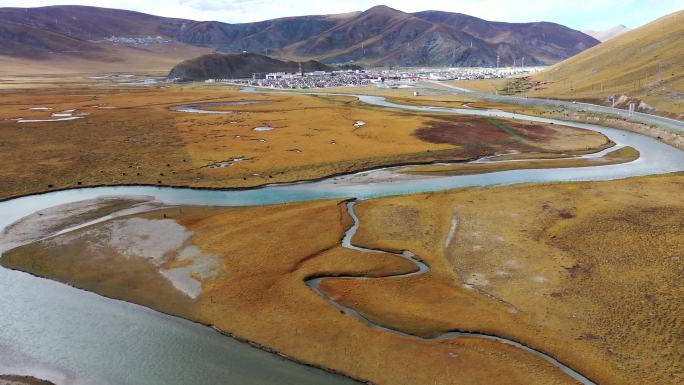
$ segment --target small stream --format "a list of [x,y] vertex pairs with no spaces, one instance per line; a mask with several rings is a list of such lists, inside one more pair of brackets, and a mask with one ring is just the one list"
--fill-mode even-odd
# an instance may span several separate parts
[[394,255],[402,258],[416,265],[417,270],[412,272],[378,277],[348,276],[321,276],[307,280],[306,284],[316,293],[345,314],[355,318],[374,329],[406,337],[427,340],[439,340],[463,337],[468,337],[493,340],[522,349],[548,362],[584,385],[596,385],[594,382],[547,354],[520,343],[516,341],[497,336],[478,333],[455,331],[447,332],[434,337],[423,337],[380,325],[371,321],[355,310],[335,301],[320,290],[320,283],[327,278],[357,280],[390,279],[402,278],[424,274],[429,271],[430,267],[411,252],[407,250],[401,253],[397,253],[360,247],[352,244],[352,240],[360,226],[360,221],[354,210],[355,202],[347,202],[348,213],[353,218],[353,226],[348,229],[341,243],[342,247],[353,250],[366,253],[381,253]]

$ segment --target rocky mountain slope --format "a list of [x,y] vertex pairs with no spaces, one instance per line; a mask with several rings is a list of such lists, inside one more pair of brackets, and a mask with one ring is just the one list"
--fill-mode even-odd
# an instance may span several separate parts
[[227,53],[251,52],[293,60],[316,60],[326,63],[359,63],[367,65],[447,66],[493,66],[498,55],[501,65],[524,64],[553,64],[599,43],[596,39],[582,33],[554,23],[513,23],[491,22],[462,14],[434,11],[428,11],[409,14],[384,6],[376,6],[366,11],[343,14],[291,17],[252,23],[231,24],[212,21],[206,22],[161,17],[129,11],[81,6],[53,6],[36,8],[0,8],[0,56],[38,60],[45,60],[57,55],[112,62],[111,46],[128,48],[131,54],[145,55],[147,51],[161,52],[196,47]]

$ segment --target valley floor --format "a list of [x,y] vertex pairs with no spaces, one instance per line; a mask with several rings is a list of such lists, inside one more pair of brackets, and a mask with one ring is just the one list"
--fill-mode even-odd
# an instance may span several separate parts
[[[684,257],[684,177],[681,173],[601,182],[582,182],[486,187],[388,197],[356,202],[352,213],[345,198],[253,207],[166,206],[150,197],[108,197],[42,210],[8,227],[0,235],[1,266],[44,277],[208,325],[290,359],[378,384],[572,384],[577,382],[546,359],[509,344],[470,335],[440,339],[431,338],[453,331],[501,337],[547,354],[598,384],[677,383],[684,381],[682,261]],[[521,168],[579,167],[639,161],[639,152],[630,147],[611,148],[616,144],[600,133],[570,127],[508,119],[400,111],[363,104],[351,96],[243,93],[231,88],[199,85],[138,87],[95,83],[36,89],[16,88],[0,91],[0,180],[0,199],[63,189],[105,185],[139,185],[243,188],[313,179],[390,165],[423,164],[402,171],[411,175],[460,175]],[[498,108],[544,116],[559,113],[481,102],[427,88],[423,97],[414,98],[405,90],[371,90],[396,102],[467,108]],[[573,114],[574,119],[635,129],[629,122]],[[414,274],[418,265],[396,254],[408,250],[430,268],[423,274]],[[502,162],[465,164],[460,161],[491,156]],[[306,284],[320,276],[320,294]],[[343,237],[359,225],[349,246]],[[433,162],[455,162],[435,169]],[[604,151],[596,157],[572,158]]]
[[[356,209],[361,225],[352,244],[379,250],[409,250],[431,267],[429,272],[414,277],[359,280],[328,278],[321,283],[322,292],[379,325],[425,338],[453,330],[477,332],[511,339],[547,353],[599,384],[676,383],[684,379],[681,325],[684,320],[679,304],[684,295],[680,286],[684,208],[679,198],[684,192],[684,180],[680,174],[603,182],[511,186],[414,195],[359,202]],[[342,201],[318,201],[252,208],[171,207],[118,218],[15,249],[4,255],[2,265],[58,280],[101,294],[129,301],[214,326],[227,333],[250,340],[307,363],[338,370],[353,377],[383,384],[441,383],[446,384],[572,384],[574,380],[533,355],[501,343],[468,337],[430,341],[375,330],[332,306],[303,283],[310,277],[342,275],[377,277],[414,271],[415,265],[388,253],[367,253],[342,247],[339,240],[352,223]]]

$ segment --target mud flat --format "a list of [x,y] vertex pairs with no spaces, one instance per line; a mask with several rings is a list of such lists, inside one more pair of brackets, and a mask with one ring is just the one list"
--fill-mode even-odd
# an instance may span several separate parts
[[49,381],[38,379],[34,377],[28,376],[6,375],[0,375],[0,385],[56,385]]
[[75,226],[82,226],[114,217],[133,214],[137,212],[149,211],[159,206],[161,202],[155,202],[152,197],[131,196],[133,197],[118,196],[116,197],[104,197],[76,202],[43,209],[24,217],[8,226],[4,227],[0,233],[0,253],[20,245],[58,234],[66,230],[73,230]]

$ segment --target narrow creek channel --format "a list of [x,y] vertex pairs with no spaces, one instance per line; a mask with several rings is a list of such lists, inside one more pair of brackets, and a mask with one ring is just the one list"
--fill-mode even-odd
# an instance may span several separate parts
[[353,244],[353,238],[360,227],[360,221],[354,210],[355,202],[347,202],[347,210],[353,221],[353,225],[347,230],[341,243],[342,247],[365,253],[381,253],[394,255],[402,258],[416,265],[417,271],[379,277],[351,276],[320,276],[306,280],[306,284],[315,292],[346,315],[356,318],[371,328],[385,332],[412,338],[427,340],[438,340],[462,337],[469,337],[493,340],[519,348],[548,362],[584,385],[597,385],[581,374],[547,354],[516,341],[493,335],[478,333],[458,331],[450,331],[434,337],[423,337],[387,327],[373,322],[352,308],[335,301],[324,293],[320,288],[321,282],[327,278],[358,280],[389,279],[396,279],[425,274],[431,268],[413,253],[407,250],[399,253],[361,247]]

